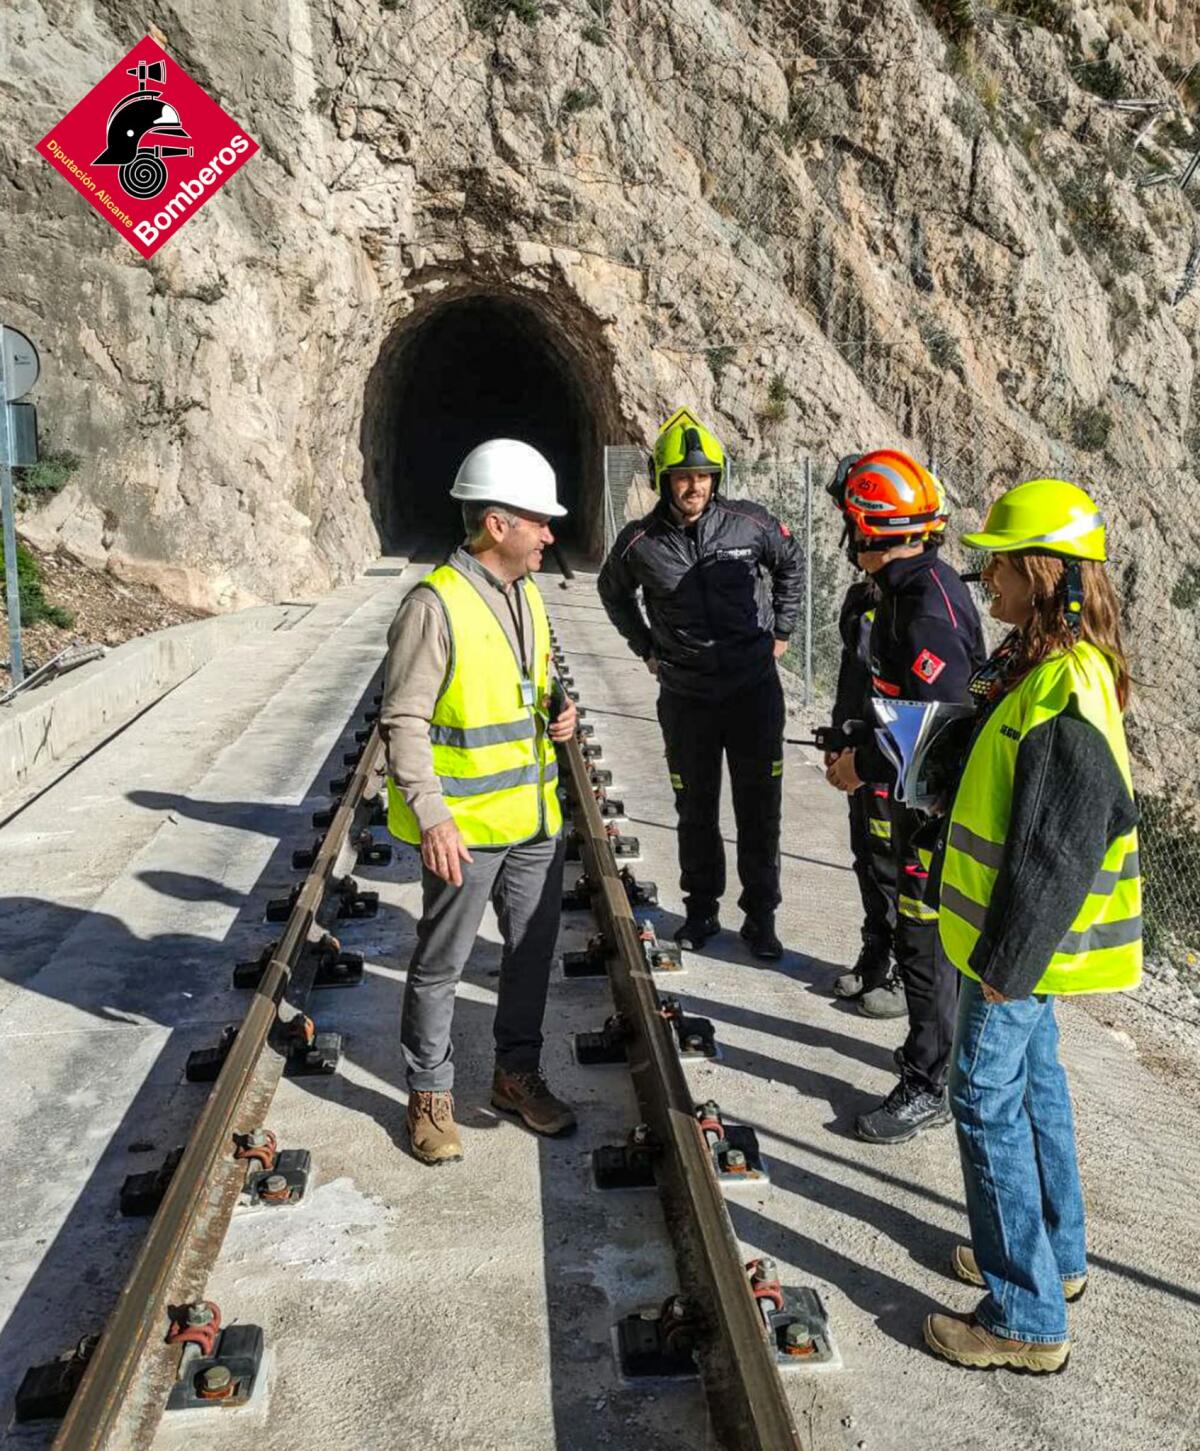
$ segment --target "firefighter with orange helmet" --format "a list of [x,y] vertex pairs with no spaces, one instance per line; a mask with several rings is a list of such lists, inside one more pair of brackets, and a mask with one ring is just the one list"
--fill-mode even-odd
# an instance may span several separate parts
[[[872,694],[888,700],[967,702],[969,680],[986,655],[978,612],[962,579],[939,555],[939,546],[946,522],[945,494],[930,470],[899,450],[880,449],[863,454],[845,472],[838,502],[845,515],[851,552],[881,591],[871,629],[869,650]],[[872,1142],[897,1143],[950,1120],[945,1085],[954,1025],[957,977],[937,947],[938,912],[924,902],[930,854],[924,842],[930,818],[892,802],[892,835],[896,872],[893,950],[907,1003],[909,1032],[897,1056],[901,1080],[882,1103],[856,1121],[859,1136]],[[854,792],[865,783],[893,782],[895,769],[874,742],[843,751],[827,767],[827,780],[840,791]]]

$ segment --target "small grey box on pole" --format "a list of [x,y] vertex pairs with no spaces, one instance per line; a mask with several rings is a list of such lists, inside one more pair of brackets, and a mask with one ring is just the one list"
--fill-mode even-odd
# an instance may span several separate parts
[[32,457],[17,448],[17,432],[12,404],[30,391],[37,381],[40,365],[36,347],[22,332],[0,324],[0,510],[3,516],[4,553],[6,577],[6,602],[10,648],[10,673],[13,686],[21,684],[24,674],[21,641],[20,602],[12,472],[13,464],[28,464],[35,461],[36,445]]
[[813,681],[812,660],[813,632],[813,510],[812,487],[812,461],[810,456],[805,459],[804,483],[805,487],[805,674],[804,703],[807,710],[811,705]]

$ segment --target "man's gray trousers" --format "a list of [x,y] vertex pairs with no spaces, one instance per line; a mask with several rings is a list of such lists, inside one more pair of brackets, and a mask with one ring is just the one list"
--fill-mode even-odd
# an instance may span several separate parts
[[423,869],[423,909],[403,1003],[401,1037],[410,1091],[447,1091],[453,1087],[452,1025],[456,988],[475,943],[486,905],[490,899],[496,911],[504,943],[494,1024],[496,1063],[511,1072],[538,1068],[543,1041],[542,1024],[561,911],[564,846],[561,838],[494,850],[472,849],[473,863],[461,862],[463,884],[458,889]]

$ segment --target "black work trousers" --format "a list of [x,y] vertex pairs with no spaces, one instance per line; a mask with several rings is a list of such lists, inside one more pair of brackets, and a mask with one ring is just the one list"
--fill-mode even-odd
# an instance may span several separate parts
[[904,1068],[922,1086],[939,1092],[945,1085],[956,1020],[959,974],[946,957],[939,941],[937,911],[925,903],[934,822],[927,816],[892,803],[892,827],[896,869],[896,914],[892,948],[906,993],[910,1029],[900,1052]]
[[723,756],[728,760],[737,834],[737,867],[742,889],[739,904],[748,917],[759,918],[774,912],[781,899],[779,850],[782,796],[784,698],[775,667],[761,683],[720,702],[700,700],[661,690],[657,707],[677,809],[681,887],[688,916],[714,916],[726,882],[725,856],[719,821]]
[[850,841],[854,872],[858,882],[863,909],[861,936],[867,956],[861,963],[864,990],[869,991],[881,985],[889,974],[896,907],[896,867],[892,837],[892,808],[888,788],[866,784],[849,796]]

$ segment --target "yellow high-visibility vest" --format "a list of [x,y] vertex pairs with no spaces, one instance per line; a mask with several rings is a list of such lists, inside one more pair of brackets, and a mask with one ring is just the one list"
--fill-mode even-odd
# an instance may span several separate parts
[[[562,814],[556,791],[557,761],[546,728],[545,702],[549,686],[550,639],[548,618],[539,591],[529,578],[520,582],[533,624],[533,679],[528,679],[503,628],[471,582],[450,565],[441,565],[420,582],[434,591],[444,609],[450,640],[450,665],[429,725],[433,760],[445,802],[468,847],[495,847],[519,844],[561,830]],[[388,828],[393,836],[415,845],[420,839],[420,827],[398,788],[388,780]]]
[[[971,750],[951,812],[940,894],[940,939],[949,958],[966,976],[976,977],[968,962],[981,933],[1004,851],[1012,809],[1016,755],[1021,741],[1030,731],[1064,711],[1069,705],[1104,736],[1127,787],[1132,791],[1128,753],[1112,668],[1101,651],[1085,641],[1044,661],[1002,699],[983,726]],[[1141,887],[1137,831],[1133,830],[1116,838],[1109,847],[1090,891],[1033,991],[1060,994],[1124,990],[1138,985],[1142,970]]]

